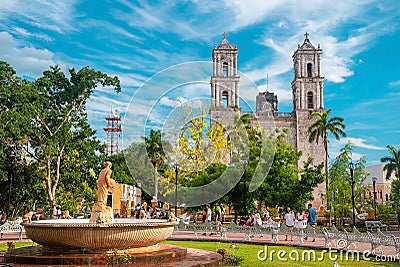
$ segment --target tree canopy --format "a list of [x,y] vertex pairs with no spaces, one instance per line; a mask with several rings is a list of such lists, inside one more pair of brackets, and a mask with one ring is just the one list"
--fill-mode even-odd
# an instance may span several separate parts
[[0,81],[1,91],[0,100],[1,124],[0,135],[3,145],[2,150],[3,156],[8,157],[12,154],[16,163],[32,173],[40,182],[45,190],[46,200],[53,211],[57,201],[56,196],[58,186],[61,182],[64,191],[73,191],[79,187],[85,182],[90,185],[94,184],[92,175],[90,171],[98,167],[98,157],[95,151],[102,151],[103,147],[97,139],[87,120],[87,116],[85,108],[86,101],[98,86],[107,87],[113,87],[117,93],[121,90],[118,77],[111,77],[99,71],[85,67],[78,71],[73,68],[69,70],[68,75],[64,74],[58,66],[53,66],[43,72],[43,76],[31,82],[16,76],[15,72],[7,62],[0,62]]
[[386,164],[385,165],[383,169],[385,172],[386,170],[386,179],[389,179],[392,174],[398,179],[400,178],[400,149],[395,150],[397,149],[391,145],[387,145],[390,154],[389,156],[385,156],[381,158],[381,162]]
[[344,119],[340,117],[335,116],[330,118],[329,115],[332,110],[329,109],[323,112],[314,112],[310,115],[310,119],[315,119],[315,122],[310,126],[308,130],[309,134],[309,142],[314,142],[314,141],[318,144],[320,138],[324,146],[325,158],[326,165],[325,163],[326,187],[327,192],[329,188],[328,161],[329,154],[328,153],[329,133],[333,135],[336,140],[340,140],[340,137],[346,137],[345,129],[346,125],[343,123]]
[[[337,216],[344,217],[349,217],[352,203],[351,192],[352,182],[349,169],[349,165],[352,160],[352,154],[355,146],[348,142],[341,150],[339,155],[332,161],[329,172],[330,181],[328,194],[330,194],[329,198],[333,200],[333,206]],[[356,202],[364,204],[362,200],[362,194],[365,190],[363,183],[367,174],[365,170],[365,165],[366,161],[365,157],[362,157],[354,163],[355,166],[353,179],[354,179],[354,189]]]

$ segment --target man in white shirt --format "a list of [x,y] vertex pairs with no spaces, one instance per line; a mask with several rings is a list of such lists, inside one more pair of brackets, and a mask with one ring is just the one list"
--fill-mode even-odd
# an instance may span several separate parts
[[[210,206],[208,203],[206,206],[206,218],[205,222],[208,224],[212,223],[211,222],[212,214],[210,207]],[[206,235],[206,233],[201,234],[204,235]],[[210,234],[211,236],[211,233]]]
[[[292,232],[293,230],[294,225],[295,221],[295,216],[290,208],[287,208],[287,212],[284,217],[285,221],[285,224],[289,231]],[[287,238],[288,237],[286,234],[286,237],[285,241],[289,240]],[[292,234],[291,237],[291,241],[293,241],[292,238]]]
[[212,213],[210,207],[210,206],[208,203],[206,206],[207,211],[206,216],[206,221],[209,223],[211,223]]

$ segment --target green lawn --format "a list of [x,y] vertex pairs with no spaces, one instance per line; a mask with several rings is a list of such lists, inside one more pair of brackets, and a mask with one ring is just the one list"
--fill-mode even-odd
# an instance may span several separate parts
[[[29,246],[33,246],[37,245],[36,243],[32,242],[14,242],[15,248],[17,248]],[[0,252],[4,252],[7,251],[8,246],[7,243],[0,243]]]
[[[266,247],[262,245],[235,243],[232,247],[231,243],[219,242],[180,241],[168,241],[163,242],[163,243],[181,246],[184,247],[195,248],[212,251],[216,251],[220,249],[225,249],[227,253],[234,256],[233,258],[242,258],[243,260],[240,266],[246,267],[247,266],[301,266],[333,266],[336,257],[336,261],[341,267],[348,266],[360,267],[383,266],[400,266],[399,261],[395,262],[386,262],[378,261],[374,258],[369,258],[369,260],[363,260],[363,256],[361,254],[358,261],[356,256],[348,255],[349,260],[346,262],[346,254],[333,253],[331,254],[318,250],[313,250],[306,248],[300,248],[281,246],[270,246]],[[16,248],[27,246],[37,245],[32,242],[15,242]],[[3,242],[0,246],[0,252],[3,252],[7,250],[7,244]],[[281,260],[277,259],[279,253]],[[323,258],[321,261],[321,254],[323,254]],[[266,257],[265,251],[268,253]],[[339,259],[342,255],[342,260]]]
[[[359,261],[356,256],[348,255],[348,261],[346,261],[346,254],[342,251],[342,260],[340,260],[341,254],[339,253],[334,253],[330,254],[326,252],[324,253],[320,250],[313,250],[306,248],[300,248],[281,246],[268,246],[266,250],[263,245],[244,244],[238,243],[234,244],[235,248],[231,248],[231,244],[222,242],[207,242],[185,241],[170,241],[168,240],[163,243],[176,245],[185,247],[202,249],[212,251],[216,251],[223,248],[230,254],[237,256],[243,259],[243,260],[240,266],[290,266],[333,266],[335,260],[341,267],[346,266],[362,267],[381,266],[399,266],[399,261],[395,262],[378,262],[373,258],[369,258],[369,260],[363,260],[363,256],[359,254]],[[278,252],[281,256],[282,261],[278,259]],[[267,257],[265,257],[265,251],[267,251]],[[321,261],[321,254],[323,254],[323,258]],[[272,253],[272,261],[270,256]]]

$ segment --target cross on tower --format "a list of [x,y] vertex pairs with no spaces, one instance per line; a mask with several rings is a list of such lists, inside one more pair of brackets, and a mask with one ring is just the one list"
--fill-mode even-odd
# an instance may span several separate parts
[[226,39],[227,35],[225,31],[223,34],[222,34],[224,39]]
[[309,35],[307,32],[304,34],[306,38],[307,40]]

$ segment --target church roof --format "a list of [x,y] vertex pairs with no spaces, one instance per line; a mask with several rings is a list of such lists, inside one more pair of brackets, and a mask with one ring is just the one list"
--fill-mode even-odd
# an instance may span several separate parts
[[219,44],[218,49],[236,49],[236,45],[232,46],[231,43],[230,45],[226,37],[228,35],[224,32],[222,41],[220,45]]
[[309,35],[306,31],[305,36],[306,37],[302,45],[300,46],[299,44],[299,49],[306,50],[315,50],[315,47],[313,46],[308,38]]

